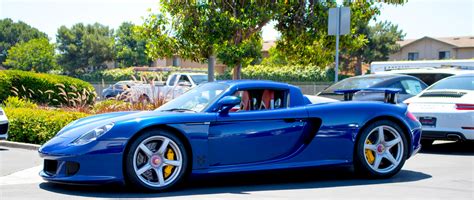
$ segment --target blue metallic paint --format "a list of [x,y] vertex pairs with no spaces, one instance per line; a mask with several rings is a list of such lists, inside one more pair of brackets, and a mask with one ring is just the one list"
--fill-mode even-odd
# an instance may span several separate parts
[[[217,100],[202,113],[160,112],[156,111],[140,112],[121,112],[97,115],[77,120],[61,130],[58,134],[39,149],[40,157],[61,162],[72,161],[80,163],[80,168],[77,174],[67,177],[62,171],[53,177],[41,171],[40,175],[46,180],[55,182],[76,183],[123,182],[123,156],[130,139],[148,128],[156,126],[169,129],[180,135],[190,146],[189,152],[192,160],[192,174],[200,174],[233,172],[319,166],[324,165],[344,165],[352,163],[355,142],[361,129],[372,120],[380,117],[392,119],[406,129],[410,144],[410,155],[418,150],[421,132],[420,124],[406,117],[407,108],[403,105],[397,105],[378,102],[341,102],[313,105],[308,103],[298,88],[287,84],[268,81],[222,81],[221,83],[230,85],[221,98],[232,94],[239,89],[273,88],[288,91],[290,96],[289,108],[261,111],[254,111],[234,113],[224,116],[218,114]],[[84,145],[75,146],[70,143],[85,132],[114,121],[116,125],[108,132],[96,140]]]

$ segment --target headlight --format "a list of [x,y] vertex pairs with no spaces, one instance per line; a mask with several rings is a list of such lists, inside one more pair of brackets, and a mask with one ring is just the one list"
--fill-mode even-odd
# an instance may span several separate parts
[[97,139],[99,137],[109,131],[114,125],[114,123],[110,123],[97,128],[96,128],[82,135],[72,142],[71,144],[76,145],[81,145],[86,144]]

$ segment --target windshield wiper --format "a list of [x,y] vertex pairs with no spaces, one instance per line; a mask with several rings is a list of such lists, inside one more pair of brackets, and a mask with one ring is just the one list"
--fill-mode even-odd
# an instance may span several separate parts
[[174,109],[162,110],[161,111],[167,112],[165,111],[172,112],[176,111],[179,112],[192,112],[196,113],[196,111],[190,109],[182,108],[172,108]]

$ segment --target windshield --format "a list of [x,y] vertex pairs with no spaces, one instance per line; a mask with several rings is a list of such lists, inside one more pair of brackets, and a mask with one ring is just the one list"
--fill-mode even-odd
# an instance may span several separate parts
[[330,94],[334,93],[335,90],[356,89],[361,88],[369,88],[381,82],[390,78],[392,77],[374,77],[360,76],[362,77],[358,77],[348,78],[343,80],[331,86],[324,90],[321,94]]
[[191,77],[195,84],[198,85],[200,84],[208,81],[208,76],[206,75],[191,75]]
[[224,90],[225,91],[228,87],[228,85],[219,83],[205,83],[207,84],[200,85],[195,88],[190,90],[182,95],[176,98],[156,109],[158,111],[187,111],[202,112],[207,106],[218,98]]
[[448,78],[441,80],[433,85],[427,90],[431,90],[450,89],[469,90],[474,90],[474,75],[472,76],[468,76],[454,77]]

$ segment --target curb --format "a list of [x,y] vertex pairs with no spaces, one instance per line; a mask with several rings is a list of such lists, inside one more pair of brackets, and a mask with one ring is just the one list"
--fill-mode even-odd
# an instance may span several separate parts
[[8,141],[0,141],[0,146],[14,148],[19,148],[27,150],[33,150],[37,151],[40,147],[40,145],[25,143],[16,142]]

